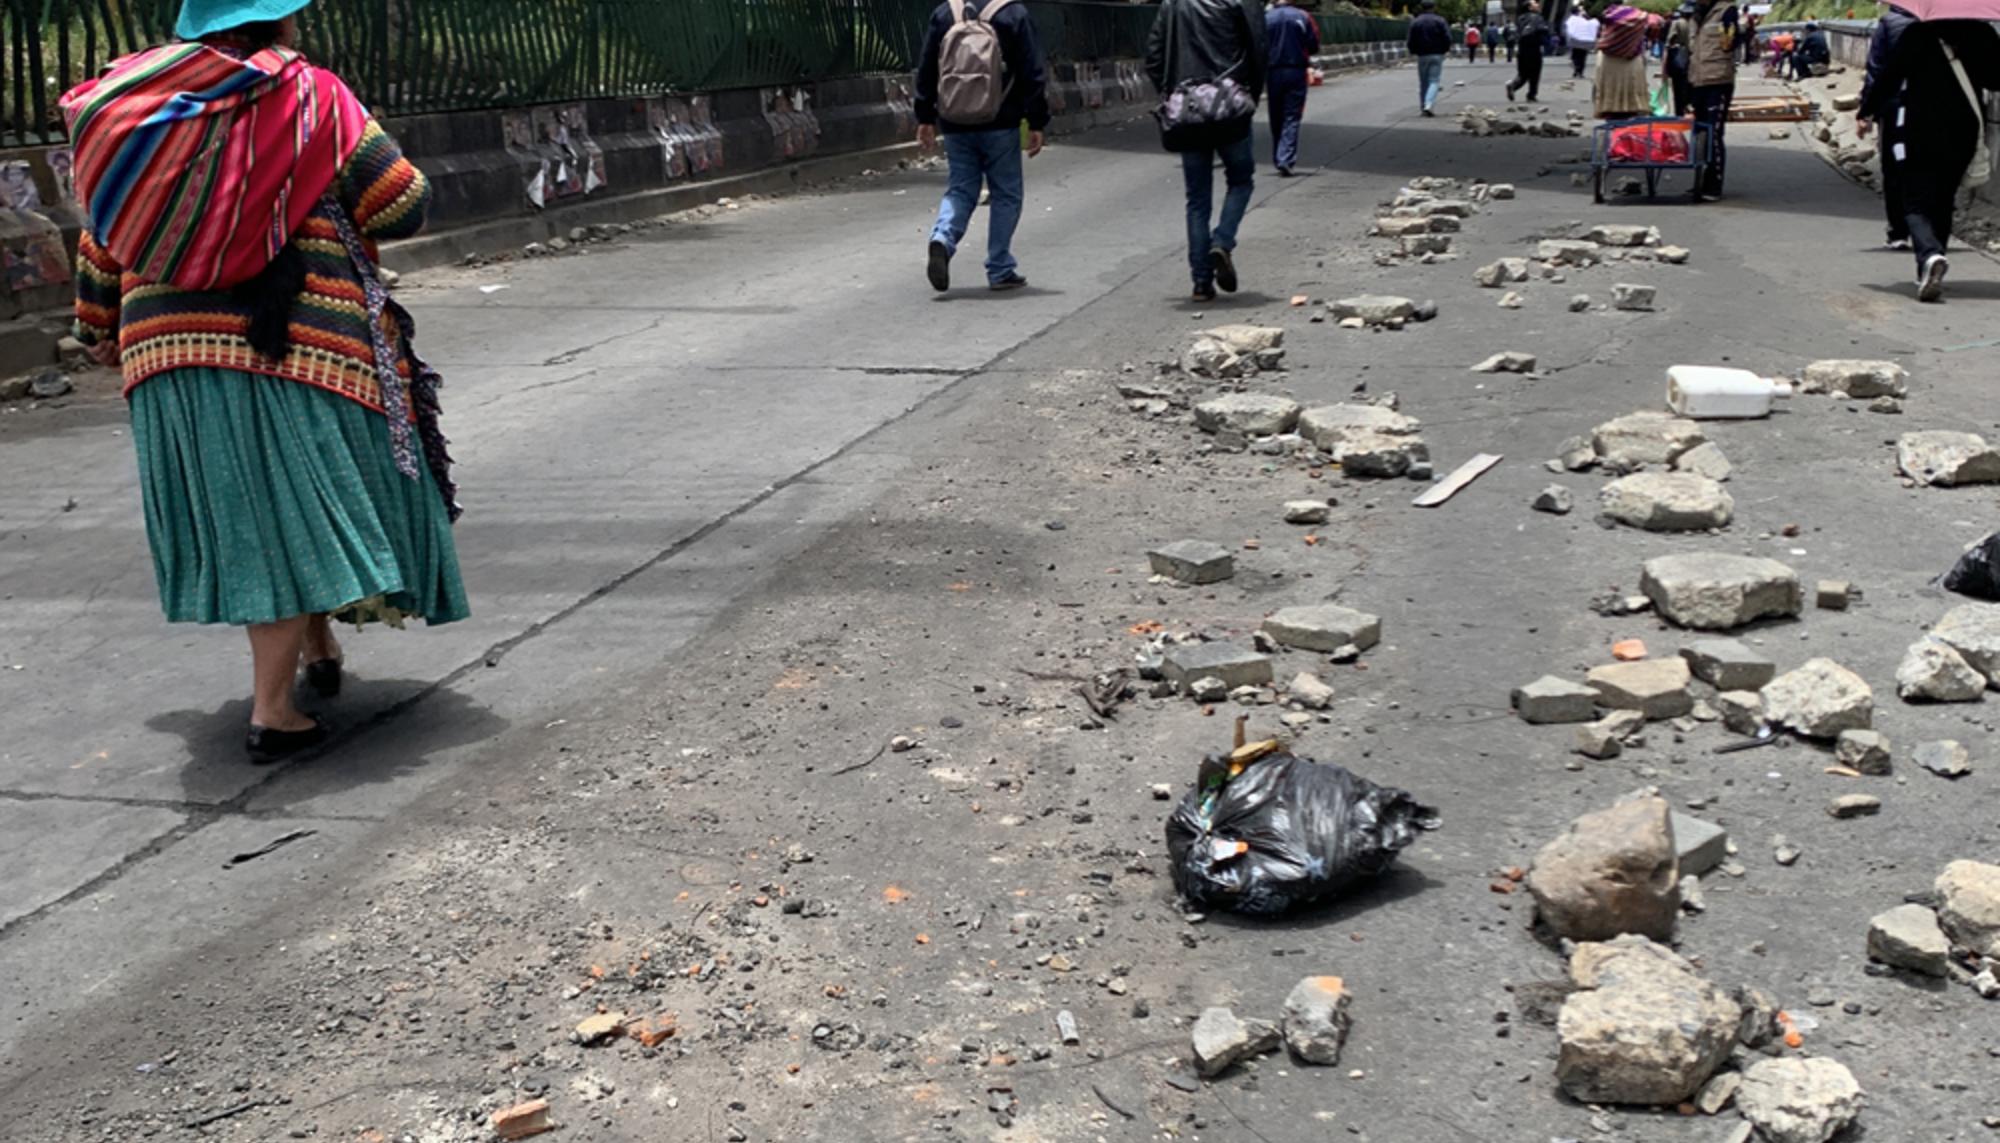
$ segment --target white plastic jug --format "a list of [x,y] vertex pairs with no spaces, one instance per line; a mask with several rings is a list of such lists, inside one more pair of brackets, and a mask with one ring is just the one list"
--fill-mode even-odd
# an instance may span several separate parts
[[1667,403],[1676,414],[1693,419],[1720,419],[1757,418],[1769,415],[1774,399],[1793,395],[1789,382],[1765,378],[1746,370],[1716,367],[1677,365],[1667,369]]

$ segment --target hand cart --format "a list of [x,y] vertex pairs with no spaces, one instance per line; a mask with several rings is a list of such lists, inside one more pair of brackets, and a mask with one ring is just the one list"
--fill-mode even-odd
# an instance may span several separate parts
[[1642,117],[1603,123],[1594,129],[1592,159],[1595,203],[1605,202],[1607,177],[1611,172],[1644,171],[1648,195],[1657,197],[1660,173],[1672,170],[1690,170],[1694,175],[1692,192],[1700,187],[1712,153],[1713,125],[1668,117]]

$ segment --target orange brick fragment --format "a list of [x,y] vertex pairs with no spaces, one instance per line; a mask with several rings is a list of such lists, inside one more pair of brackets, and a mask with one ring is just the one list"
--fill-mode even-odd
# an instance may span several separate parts
[[659,1014],[654,1016],[636,1019],[626,1025],[625,1033],[644,1047],[653,1048],[678,1034],[677,1016],[670,1014]]
[[892,885],[884,889],[883,894],[885,902],[891,904],[900,904],[907,900],[909,896],[908,892],[896,886]]
[[1621,661],[1632,661],[1643,660],[1647,655],[1647,649],[1645,643],[1639,639],[1628,639],[1614,643],[1611,650],[1614,658]]
[[502,1140],[516,1140],[553,1130],[555,1125],[549,1118],[549,1105],[546,1099],[538,1099],[493,1113],[490,1124]]

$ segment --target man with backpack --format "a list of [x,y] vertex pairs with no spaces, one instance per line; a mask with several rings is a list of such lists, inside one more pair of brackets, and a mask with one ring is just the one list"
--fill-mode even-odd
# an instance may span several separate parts
[[1437,0],[1420,0],[1421,13],[1410,24],[1407,37],[1407,51],[1416,60],[1420,94],[1420,111],[1424,117],[1435,117],[1434,106],[1441,92],[1443,64],[1452,47],[1452,36],[1448,23],[1436,12]]
[[930,283],[939,293],[950,289],[949,265],[979,200],[982,182],[990,195],[986,271],[989,288],[999,292],[1027,286],[1011,252],[1011,240],[1023,210],[1024,188],[1021,127],[1027,123],[1026,155],[1039,154],[1050,115],[1045,88],[1045,68],[1027,8],[1011,0],[945,0],[933,12],[920,58],[914,102],[919,144],[927,150],[937,145],[940,131],[948,166],[948,183],[930,239],[927,272]]
[[[1214,301],[1217,291],[1234,292],[1239,284],[1233,257],[1237,231],[1252,196],[1255,165],[1252,132],[1257,103],[1264,91],[1267,61],[1266,24],[1261,0],[1162,0],[1147,39],[1146,71],[1163,100],[1158,116],[1166,149],[1181,154],[1185,187],[1189,260],[1195,302]],[[1219,159],[1225,171],[1226,192],[1219,218],[1213,213],[1213,167]]]

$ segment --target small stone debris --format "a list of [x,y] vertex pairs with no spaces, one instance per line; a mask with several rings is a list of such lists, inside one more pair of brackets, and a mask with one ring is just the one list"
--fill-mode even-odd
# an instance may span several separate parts
[[1432,220],[1427,217],[1413,216],[1382,216],[1374,220],[1374,233],[1379,236],[1399,239],[1407,235],[1427,234],[1432,230]]
[[[1203,704],[1214,704],[1224,702],[1229,698],[1231,689],[1223,679],[1210,675],[1206,675],[1195,678],[1192,682],[1184,684],[1181,689],[1195,702]],[[1168,686],[1175,685],[1169,681]]]
[[1694,552],[1655,557],[1643,564],[1640,588],[1662,616],[1680,627],[1702,630],[1730,630],[1762,618],[1797,616],[1803,608],[1803,593],[1795,571],[1772,559],[1717,552]]
[[1512,705],[1524,722],[1539,725],[1589,722],[1596,718],[1597,689],[1551,675],[1515,689],[1512,694]]
[[1600,492],[1600,504],[1603,515],[1616,522],[1650,531],[1663,532],[1705,531],[1725,527],[1733,520],[1734,500],[1716,480],[1686,472],[1641,472],[1609,482]]
[[1702,1088],[1693,1101],[1696,1110],[1705,1115],[1714,1116],[1726,1109],[1732,1104],[1741,1085],[1741,1073],[1732,1071],[1726,1071],[1714,1075]]
[[1501,259],[1481,267],[1474,272],[1475,283],[1484,288],[1499,288],[1506,284],[1527,282],[1531,275],[1530,262],[1525,258],[1511,257]]
[[1531,504],[1532,510],[1557,515],[1567,515],[1573,510],[1574,502],[1573,495],[1569,489],[1560,485],[1549,485],[1542,490]]
[[1668,941],[1672,937],[1679,910],[1679,876],[1667,802],[1648,795],[1579,817],[1536,855],[1526,879],[1541,919],[1556,936],[1581,941],[1607,940],[1620,934],[1633,933]]
[[1351,997],[1339,976],[1312,976],[1298,982],[1285,1000],[1282,1018],[1282,1030],[1285,1042],[1294,1056],[1304,1063],[1321,1066],[1337,1065],[1351,1026],[1348,1008]]
[[1738,1110],[1766,1143],[1828,1143],[1854,1123],[1865,1104],[1865,1096],[1849,1069],[1832,1059],[1784,1057],[1758,1060],[1747,1067],[1736,1100]]
[[1952,779],[1963,777],[1971,772],[1969,753],[1966,747],[1954,740],[1939,740],[1919,744],[1913,751],[1911,757],[1916,764],[1936,775]]
[[1565,1000],[1558,1022],[1557,1080],[1571,1097],[1588,1104],[1677,1105],[1695,1096],[1731,1055],[1743,1016],[1741,1006],[1720,988],[1703,978],[1688,961],[1644,936],[1626,935],[1606,942],[1581,944],[1570,959],[1570,975],[1579,990]]
[[1873,399],[1867,409],[1873,413],[1889,415],[1901,415],[1904,411],[1904,404],[1902,400],[1894,397],[1884,396]]
[[1880,812],[1883,804],[1878,797],[1864,794],[1847,794],[1837,796],[1829,802],[1827,809],[1830,816],[1842,820],[1874,815]]
[[1173,786],[1169,783],[1154,783],[1149,788],[1149,793],[1154,800],[1161,801],[1171,800],[1173,793]]
[[1947,977],[1950,969],[1950,944],[1932,908],[1910,902],[1887,911],[1871,919],[1867,940],[1868,955],[1873,959],[1889,966],[1932,977]]
[[1878,776],[1890,774],[1892,766],[1892,754],[1889,740],[1878,731],[1870,729],[1849,729],[1841,732],[1836,739],[1835,756],[1838,763],[1866,776]]
[[1593,301],[1588,294],[1578,294],[1571,297],[1568,303],[1568,310],[1572,313],[1581,313],[1590,310]]
[[1767,720],[1814,739],[1836,739],[1843,730],[1871,728],[1873,709],[1873,691],[1861,677],[1828,657],[1810,659],[1800,667],[1775,679],[1762,690]]
[[1796,864],[1803,855],[1803,851],[1795,845],[1783,834],[1772,836],[1773,861],[1781,867],[1790,867]]
[[1670,817],[1676,845],[1679,872],[1684,876],[1705,874],[1719,866],[1727,859],[1729,851],[1729,838],[1723,827],[1675,810]]
[[1074,1046],[1080,1044],[1080,1037],[1075,1017],[1071,1011],[1065,1009],[1057,1011],[1056,1018],[1058,1036],[1062,1044],[1069,1046]]
[[1654,309],[1657,289],[1651,285],[1626,284],[1613,285],[1613,305],[1615,309],[1622,311],[1648,312]]
[[556,1124],[549,1118],[550,1105],[546,1099],[536,1099],[494,1112],[488,1121],[500,1140],[518,1140],[554,1130]]
[[1597,466],[1599,460],[1594,442],[1590,438],[1579,436],[1565,439],[1559,447],[1558,462],[1564,470],[1574,472],[1585,471]]
[[1197,681],[1214,680],[1220,684],[1224,694],[1239,687],[1267,685],[1274,679],[1271,661],[1266,655],[1226,642],[1179,643],[1166,651],[1162,666],[1163,675],[1186,693],[1200,697],[1194,685]]
[[1781,141],[1791,138],[1791,129],[1781,126],[1774,126],[1769,129],[1768,138],[1774,141]]
[[1815,587],[1815,604],[1820,610],[1846,611],[1855,592],[1852,584],[1847,581],[1837,580],[1819,580]]
[[1574,752],[1595,760],[1608,760],[1616,758],[1622,753],[1624,736],[1619,726],[1605,718],[1576,727],[1574,741]]
[[1286,689],[1291,699],[1310,709],[1323,710],[1331,705],[1335,697],[1335,689],[1310,672],[1299,672]]
[[1908,395],[1908,373],[1903,367],[1893,362],[1882,361],[1833,359],[1814,362],[1804,369],[1801,389],[1807,393],[1843,393],[1852,399],[1866,399],[1882,397],[1902,398]]
[[1601,462],[1630,472],[1644,465],[1667,465],[1708,439],[1698,423],[1666,413],[1648,410],[1632,413],[1597,426],[1592,432],[1592,444]]
[[1516,196],[1516,189],[1513,184],[1505,183],[1497,183],[1489,185],[1488,192],[1488,197],[1498,201],[1513,200]]
[[2000,452],[1976,434],[1956,431],[1932,430],[1907,433],[1900,437],[1897,445],[1899,470],[1919,485],[1949,487],[1970,484],[2000,482]]
[[1424,233],[1422,234],[1406,234],[1399,239],[1399,252],[1406,257],[1417,257],[1443,255],[1449,252],[1452,244],[1452,235],[1448,233]]
[[1933,887],[1939,899],[1938,920],[1953,944],[1977,956],[2000,959],[2000,866],[1968,860],[1950,862],[1936,880]]
[[1585,681],[1597,692],[1599,704],[1609,709],[1639,711],[1650,721],[1669,720],[1689,715],[1694,702],[1688,688],[1691,678],[1689,665],[1678,657],[1600,665],[1590,670]]
[[89,347],[73,336],[65,335],[57,340],[56,347],[60,368],[65,371],[81,372],[94,364]]
[[1193,1027],[1191,1037],[1194,1060],[1199,1074],[1205,1078],[1213,1078],[1240,1061],[1275,1049],[1282,1039],[1276,1026],[1264,1021],[1240,1019],[1227,1007],[1211,1007],[1203,1010]]
[[573,1034],[576,1041],[587,1046],[621,1035],[628,1018],[624,1012],[605,1012],[592,1015],[576,1025]]
[[1147,553],[1153,572],[1187,584],[1201,585],[1224,581],[1234,576],[1233,554],[1220,544],[1197,540],[1182,540],[1165,545]]
[[28,381],[28,397],[39,400],[48,400],[62,397],[72,392],[74,387],[70,379],[60,368],[51,366],[39,369],[31,375]]
[[1971,666],[1958,651],[1934,637],[1925,637],[1909,647],[1896,672],[1899,697],[1907,701],[1963,702],[1979,701],[1987,688],[1987,679]]
[[1195,425],[1199,430],[1212,434],[1234,432],[1253,437],[1272,436],[1293,431],[1304,408],[1298,401],[1266,394],[1234,393],[1212,398],[1194,406]]
[[1325,523],[1330,517],[1332,505],[1326,501],[1318,500],[1295,500],[1285,502],[1283,506],[1283,518],[1286,523],[1298,525],[1316,525]]
[[1538,242],[1536,254],[1537,260],[1554,264],[1558,266],[1585,267],[1597,264],[1602,258],[1601,249],[1593,242],[1562,239],[1548,239]]
[[1655,255],[1658,260],[1664,263],[1675,265],[1681,265],[1687,263],[1691,257],[1691,252],[1686,248],[1675,245],[1664,245],[1657,248]]
[[1662,237],[1656,227],[1624,224],[1604,224],[1593,226],[1586,235],[1587,240],[1600,246],[1615,247],[1644,247],[1659,246]]
[[1772,661],[1736,640],[1730,639],[1704,639],[1693,642],[1681,649],[1680,655],[1689,665],[1694,677],[1713,686],[1719,691],[1758,691],[1775,677],[1776,669]]
[[1375,295],[1362,295],[1328,302],[1328,311],[1337,320],[1358,319],[1367,325],[1381,325],[1394,321],[1407,321],[1414,317],[1417,303],[1406,297]]
[[1348,476],[1390,478],[1407,476],[1413,465],[1429,463],[1429,449],[1419,435],[1419,421],[1391,409],[1375,405],[1338,404],[1307,409],[1300,415],[1299,432],[1319,450],[1330,455]]
[[1973,671],[1990,681],[2000,674],[2000,605],[1975,603],[1959,605],[1946,614],[1930,632],[1930,637],[1948,646],[1958,653]]
[[904,753],[915,749],[920,743],[914,738],[904,735],[897,735],[892,738],[889,744],[889,750],[893,753]]
[[1501,297],[1498,304],[1501,308],[1514,309],[1519,309],[1523,307],[1526,300],[1524,295],[1517,291],[1509,291]]
[[1504,351],[1493,355],[1471,368],[1471,372],[1487,374],[1507,372],[1522,374],[1535,372],[1538,364],[1536,355],[1519,351]]
[[1352,645],[1364,651],[1379,643],[1381,636],[1381,620],[1377,616],[1334,604],[1314,604],[1281,609],[1263,620],[1260,630],[1280,645],[1307,651],[1331,652],[1345,645]]
[[1721,450],[1712,440],[1696,446],[1675,458],[1672,464],[1674,472],[1694,474],[1720,483],[1728,481],[1733,473],[1733,467]]

